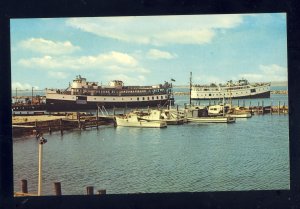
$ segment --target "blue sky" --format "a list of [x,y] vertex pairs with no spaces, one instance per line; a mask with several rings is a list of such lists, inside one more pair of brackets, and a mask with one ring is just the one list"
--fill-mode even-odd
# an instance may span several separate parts
[[123,80],[126,85],[153,85],[168,81],[172,78],[176,80],[175,85],[187,85],[189,81],[189,72],[193,72],[193,82],[200,84],[218,83],[245,78],[251,82],[270,81],[287,81],[287,56],[286,15],[282,13],[273,13],[271,14],[198,15],[172,16],[122,17],[75,18],[23,19],[11,19],[11,28],[12,89],[23,89],[66,88],[71,81],[78,75],[85,77],[90,81],[95,81],[106,85],[111,80]]

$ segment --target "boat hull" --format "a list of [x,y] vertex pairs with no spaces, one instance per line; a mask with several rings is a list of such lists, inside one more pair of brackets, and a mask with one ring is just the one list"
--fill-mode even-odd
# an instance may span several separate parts
[[[89,102],[89,101],[84,104],[79,104],[75,101],[58,100],[52,99],[47,99],[46,102],[46,110],[51,111],[64,111],[83,110],[87,110],[91,109],[96,110],[98,106],[103,106],[108,109],[111,108],[126,108],[124,107],[131,108],[150,107],[154,107],[166,105],[170,104],[170,100],[169,99],[161,100],[149,101],[129,102]],[[174,104],[174,100],[171,100],[171,104]]]
[[124,118],[116,117],[116,122],[117,126],[128,127],[132,127],[149,128],[162,128],[167,127],[167,126],[166,122],[158,121],[147,121],[143,120],[137,121],[129,121],[129,120]]
[[[257,94],[250,95],[240,96],[232,96],[231,99],[249,99],[264,98],[270,98],[271,93],[270,92],[270,91],[266,92],[265,92]],[[214,99],[218,99],[221,97],[202,98],[204,97],[193,97],[190,99],[195,100],[207,100]],[[230,97],[225,97],[226,99]]]
[[187,118],[188,123],[189,122],[200,123],[233,123],[235,122],[235,118],[229,117],[194,117],[196,118],[190,117],[192,118]]

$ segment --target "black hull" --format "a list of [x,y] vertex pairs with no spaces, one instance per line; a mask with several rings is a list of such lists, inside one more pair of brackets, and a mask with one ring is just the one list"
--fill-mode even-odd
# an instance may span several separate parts
[[15,111],[39,111],[46,110],[46,104],[42,104],[32,105],[28,104],[30,105],[14,105],[13,103],[12,108]]
[[[237,97],[233,97],[230,99],[249,99],[264,98],[270,98],[270,94],[271,94],[269,90],[268,92],[265,92],[260,94],[245,96]],[[216,100],[219,98],[210,98],[212,99],[208,98],[192,98],[192,100]],[[227,99],[230,97],[225,97],[225,99]]]
[[[166,99],[167,100],[155,101],[150,101],[130,102],[126,103],[120,102],[106,102],[102,103],[94,102],[88,102],[85,104],[78,104],[74,101],[65,101],[59,100],[47,99],[46,102],[46,110],[49,111],[64,111],[85,110],[96,110],[98,106],[103,106],[107,109],[114,108],[133,108],[152,107],[165,106],[170,105],[170,100]],[[174,105],[174,101],[175,100],[171,99],[171,104]]]

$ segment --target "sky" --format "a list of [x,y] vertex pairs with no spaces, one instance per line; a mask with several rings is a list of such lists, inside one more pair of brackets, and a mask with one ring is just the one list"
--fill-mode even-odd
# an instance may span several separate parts
[[78,74],[90,81],[94,81],[106,85],[112,80],[122,80],[125,85],[154,85],[175,79],[174,85],[189,85],[190,72],[194,73],[191,81],[195,84],[223,83],[229,80],[238,80],[244,78],[251,82],[258,82],[287,81],[287,48],[286,13],[269,13],[259,14],[201,15],[153,16],[60,18],[11,19],[11,56],[12,78],[12,90],[16,89],[23,90],[27,89],[66,88]]

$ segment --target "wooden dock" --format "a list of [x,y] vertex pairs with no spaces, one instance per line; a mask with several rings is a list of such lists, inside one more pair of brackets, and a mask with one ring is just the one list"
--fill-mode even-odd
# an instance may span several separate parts
[[[53,132],[60,131],[62,135],[65,131],[77,129],[78,130],[84,130],[90,128],[97,128],[102,125],[107,125],[111,124],[109,121],[93,116],[82,115],[78,114],[77,117],[69,117],[69,116],[57,118],[58,117],[53,117],[54,119],[43,117],[43,120],[37,119],[34,121],[14,122],[12,126],[13,128],[13,136],[18,137],[26,135],[35,135],[48,133],[50,134]],[[27,116],[23,118],[29,120]]]

